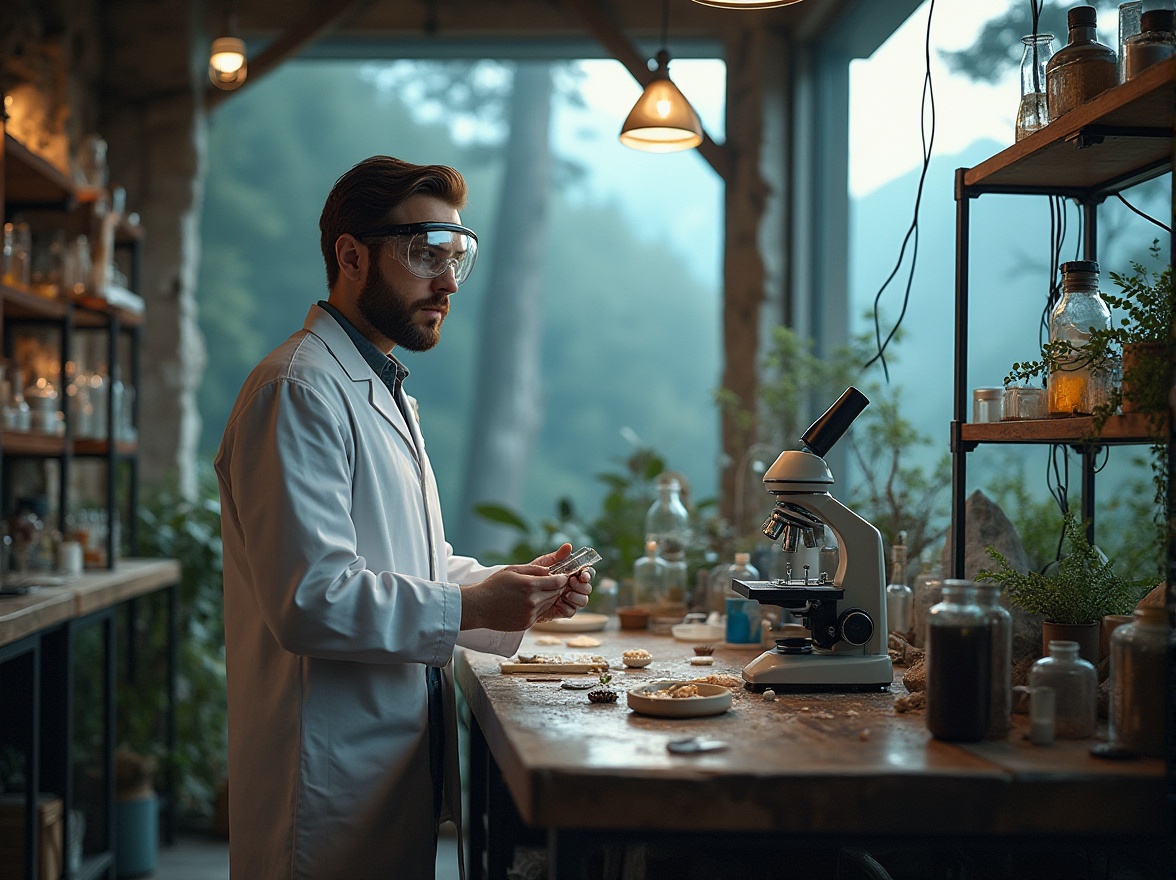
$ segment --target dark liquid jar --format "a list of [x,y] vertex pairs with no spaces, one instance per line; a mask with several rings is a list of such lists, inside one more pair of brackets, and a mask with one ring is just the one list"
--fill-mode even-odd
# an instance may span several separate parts
[[990,624],[983,608],[978,605],[975,587],[968,582],[948,581],[943,586],[943,601],[931,608],[928,617],[928,634],[926,652],[926,722],[931,735],[940,740],[970,742],[984,739],[988,730],[991,698],[991,647]]

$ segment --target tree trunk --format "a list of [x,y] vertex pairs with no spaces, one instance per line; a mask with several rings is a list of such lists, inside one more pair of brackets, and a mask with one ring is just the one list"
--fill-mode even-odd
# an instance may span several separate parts
[[542,421],[540,371],[544,253],[552,160],[549,137],[553,72],[548,64],[519,63],[516,68],[501,198],[494,227],[489,231],[489,283],[483,308],[472,418],[460,509],[448,523],[460,552],[475,554],[509,549],[513,533],[474,516],[472,509],[478,503],[497,503],[518,510],[523,497],[530,453]]

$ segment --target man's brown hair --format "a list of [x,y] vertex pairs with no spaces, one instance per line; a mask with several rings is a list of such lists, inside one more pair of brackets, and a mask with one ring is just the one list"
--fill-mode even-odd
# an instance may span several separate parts
[[339,266],[335,251],[335,243],[340,235],[347,233],[357,236],[378,228],[394,224],[396,210],[409,197],[422,193],[439,198],[457,210],[464,208],[469,193],[462,175],[451,167],[440,165],[416,165],[388,156],[375,156],[359,162],[336,181],[324,205],[320,218],[320,244],[326,267],[328,288],[333,287],[339,275]]

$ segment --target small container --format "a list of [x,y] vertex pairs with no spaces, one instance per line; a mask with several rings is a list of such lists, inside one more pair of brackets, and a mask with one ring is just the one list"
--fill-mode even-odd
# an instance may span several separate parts
[[1003,388],[1002,409],[1002,420],[1030,420],[1047,418],[1047,398],[1045,389],[1020,385],[1011,385]]
[[944,582],[942,601],[930,610],[928,624],[928,641],[926,649],[926,725],[934,738],[949,741],[975,742],[984,739],[988,731],[991,681],[991,648],[990,625],[985,612],[978,604],[975,587],[964,581]]
[[1142,28],[1140,32],[1127,40],[1123,67],[1125,79],[1132,79],[1147,68],[1164,61],[1176,55],[1176,12],[1170,9],[1154,9],[1143,13],[1141,18]]
[[1030,727],[1029,736],[1031,741],[1037,745],[1051,745],[1055,738],[1056,710],[1056,692],[1052,687],[1042,686],[1029,688],[1030,702],[1029,709]]
[[14,287],[27,289],[31,285],[32,271],[32,237],[29,225],[21,220],[3,224],[3,255],[0,273],[4,284]]
[[1055,691],[1056,708],[1055,735],[1059,738],[1086,738],[1094,735],[1097,724],[1097,673],[1093,665],[1079,657],[1079,644],[1072,641],[1050,641],[1049,656],[1038,660],[1030,669],[1030,688],[1049,687]]
[[1104,381],[1103,375],[1093,376],[1094,368],[1082,355],[1081,351],[1089,340],[1092,330],[1109,331],[1111,327],[1110,312],[1099,291],[1099,264],[1093,261],[1072,261],[1061,264],[1062,296],[1049,316],[1049,338],[1051,343],[1065,342],[1079,352],[1071,357],[1059,359],[1056,369],[1050,372],[1047,382],[1048,413],[1050,417],[1066,417],[1078,414],[1091,414],[1091,404],[1097,397],[1089,386],[1094,381],[1100,384]]
[[1004,389],[1000,387],[980,387],[973,390],[973,404],[972,419],[973,423],[989,423],[1002,421],[1002,402]]
[[1012,690],[1011,672],[1012,644],[1012,628],[1011,615],[1000,603],[1001,590],[999,584],[982,582],[976,584],[978,603],[985,613],[990,624],[991,680],[991,699],[989,713],[988,738],[998,738],[1006,736],[1011,726]]
[[1135,611],[1131,623],[1116,628],[1112,634],[1110,655],[1111,705],[1109,716],[1109,739],[1112,744],[1123,746],[1141,755],[1160,757],[1165,756],[1165,687],[1168,659],[1174,647],[1173,631],[1168,623],[1166,610],[1162,608],[1142,608]]
[[635,607],[621,607],[617,609],[617,615],[621,629],[633,630],[644,629],[648,627],[650,616],[648,609]]
[[758,601],[741,597],[726,599],[726,620],[725,639],[729,644],[759,645],[762,639],[760,605]]
[[1126,70],[1127,45],[1130,39],[1141,32],[1142,24],[1142,0],[1128,0],[1119,4],[1118,11],[1118,47],[1117,45],[1119,82],[1123,82],[1127,79]]

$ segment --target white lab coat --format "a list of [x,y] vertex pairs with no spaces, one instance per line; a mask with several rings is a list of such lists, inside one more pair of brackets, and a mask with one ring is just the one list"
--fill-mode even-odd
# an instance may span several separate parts
[[331,314],[313,305],[303,328],[263,360],[247,379],[231,414],[215,464],[221,489],[229,719],[230,872],[234,880],[363,880],[367,878],[434,878],[434,840],[425,665],[444,667],[446,744],[445,817],[460,819],[455,707],[451,661],[455,644],[508,655],[517,649],[522,635],[478,630],[460,633],[461,603],[459,584],[475,582],[494,570],[454,553],[445,541],[436,484],[415,417],[407,424],[391,394]]

